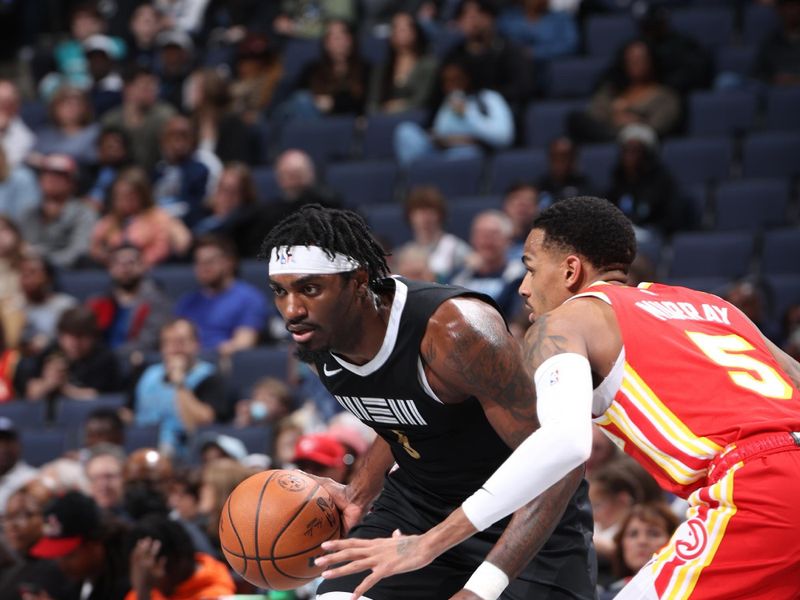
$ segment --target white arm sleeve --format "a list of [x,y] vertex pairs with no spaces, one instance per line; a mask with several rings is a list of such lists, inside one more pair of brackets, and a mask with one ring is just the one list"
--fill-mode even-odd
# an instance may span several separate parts
[[541,427],[524,440],[478,491],[464,501],[462,507],[468,519],[480,531],[524,506],[589,458],[592,441],[592,426],[591,415],[593,391],[590,365],[586,357],[576,353],[562,353],[547,359],[537,370],[534,376],[537,395],[537,411]]

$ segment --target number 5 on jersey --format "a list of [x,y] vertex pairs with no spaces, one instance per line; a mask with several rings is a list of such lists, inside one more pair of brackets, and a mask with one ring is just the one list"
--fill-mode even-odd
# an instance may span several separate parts
[[707,356],[715,363],[726,368],[731,379],[735,384],[768,398],[786,400],[792,397],[792,388],[776,370],[769,365],[745,353],[756,349],[743,338],[735,334],[723,335],[711,335],[698,332],[686,331],[687,337]]

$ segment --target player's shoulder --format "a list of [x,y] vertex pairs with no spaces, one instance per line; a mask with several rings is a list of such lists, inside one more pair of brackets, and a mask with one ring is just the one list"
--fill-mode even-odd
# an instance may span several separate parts
[[431,315],[426,330],[426,337],[434,336],[437,341],[459,343],[470,341],[476,342],[482,340],[496,343],[499,338],[505,339],[508,334],[507,326],[503,317],[496,307],[477,297],[465,295],[449,298],[441,303]]

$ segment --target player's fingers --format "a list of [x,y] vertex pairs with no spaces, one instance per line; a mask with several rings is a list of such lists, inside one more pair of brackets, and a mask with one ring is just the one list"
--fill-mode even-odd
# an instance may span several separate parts
[[361,596],[365,594],[379,581],[384,577],[382,575],[374,571],[355,588],[350,600],[358,600]]
[[353,561],[335,568],[323,571],[321,575],[324,579],[334,579],[340,577],[373,569],[377,567],[374,562],[366,559]]
[[315,566],[324,566],[357,560],[369,558],[370,554],[360,549],[346,549],[344,550],[337,551],[318,557],[315,561]]
[[401,533],[400,529],[397,529],[393,531],[392,536],[393,538],[397,538],[402,537],[403,534]]
[[374,540],[365,540],[353,538],[348,538],[344,539],[326,541],[322,543],[322,550],[329,552],[335,552],[343,550],[362,548],[366,548],[376,541]]

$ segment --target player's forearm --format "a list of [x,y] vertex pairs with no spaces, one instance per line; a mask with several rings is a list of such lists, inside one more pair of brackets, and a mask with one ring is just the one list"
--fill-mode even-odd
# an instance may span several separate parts
[[376,437],[372,445],[363,458],[362,465],[348,486],[349,490],[349,499],[353,502],[365,507],[369,505],[380,492],[383,486],[384,477],[394,463],[394,459],[388,444],[382,437]]
[[584,469],[582,465],[570,473],[540,496],[516,512],[499,540],[487,556],[486,560],[499,568],[512,580],[517,577],[522,570],[536,555],[552,534],[583,476]]

